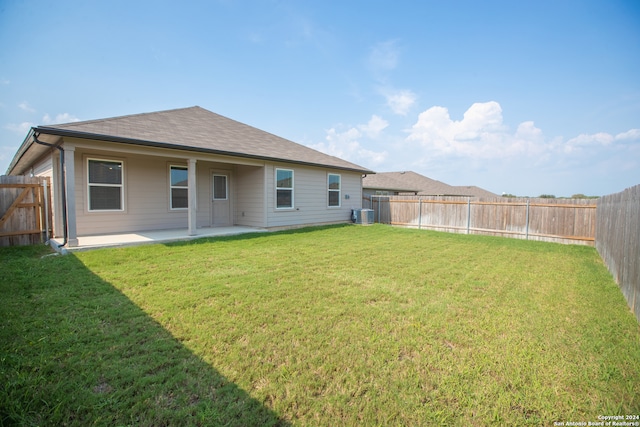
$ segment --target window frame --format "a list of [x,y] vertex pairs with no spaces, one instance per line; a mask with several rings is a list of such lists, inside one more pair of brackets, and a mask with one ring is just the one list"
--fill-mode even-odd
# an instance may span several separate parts
[[[294,209],[295,203],[295,190],[294,192],[295,184],[295,172],[293,169],[279,168],[275,168],[275,210],[290,210]],[[286,172],[290,172],[291,176],[291,187],[278,187],[278,172],[281,171]],[[290,191],[291,195],[291,204],[288,206],[278,206],[278,191]]]
[[[169,164],[169,207],[170,211],[183,211],[188,210],[188,165],[173,164]],[[186,190],[187,194],[187,206],[183,207],[174,207],[173,198],[173,189],[182,189]],[[172,178],[172,169],[178,169],[187,171],[187,184],[183,186],[184,185],[173,185]]]
[[[212,184],[213,188],[212,195],[212,200],[215,201],[224,201],[229,200],[229,177],[227,174],[219,173],[213,173],[212,176]],[[216,190],[215,183],[216,177],[224,177],[225,181],[225,196],[224,198],[220,198],[216,197]]]
[[[87,211],[93,213],[118,212],[125,212],[125,164],[124,160],[113,159],[94,157],[86,157],[86,161],[87,203]],[[91,183],[91,162],[97,162],[120,163],[120,184],[96,183]],[[112,209],[92,209],[92,202],[91,191],[92,187],[115,188],[120,188],[120,208]]]
[[[341,174],[333,173],[327,173],[327,208],[341,208],[342,188],[342,183]],[[331,189],[331,176],[338,176],[338,189]],[[331,205],[331,193],[338,193],[337,205]]]

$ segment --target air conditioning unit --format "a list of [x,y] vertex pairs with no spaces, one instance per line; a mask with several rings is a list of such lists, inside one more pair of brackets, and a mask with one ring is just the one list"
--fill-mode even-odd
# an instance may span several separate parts
[[366,225],[370,225],[374,223],[374,211],[371,209],[352,209],[352,220],[355,224]]

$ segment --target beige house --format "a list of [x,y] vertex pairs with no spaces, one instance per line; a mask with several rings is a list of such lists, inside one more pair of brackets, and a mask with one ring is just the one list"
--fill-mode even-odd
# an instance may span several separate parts
[[71,247],[77,245],[78,236],[186,228],[189,235],[196,235],[199,228],[238,225],[271,229],[306,225],[349,222],[352,209],[360,208],[362,203],[362,176],[373,172],[357,165],[197,107],[32,128],[9,166],[8,175],[46,176],[51,177],[55,236],[64,237],[64,243]]

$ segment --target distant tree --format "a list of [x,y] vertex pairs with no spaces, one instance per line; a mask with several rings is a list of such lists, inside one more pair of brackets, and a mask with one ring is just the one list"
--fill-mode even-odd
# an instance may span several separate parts
[[545,198],[554,199],[557,197],[554,195],[547,194],[543,194],[538,197],[540,198]]
[[503,192],[502,197],[511,198],[513,198],[518,197],[516,195],[508,193],[504,193]]
[[575,194],[571,196],[571,198],[576,199],[596,199],[600,197],[598,196],[589,196],[582,194]]

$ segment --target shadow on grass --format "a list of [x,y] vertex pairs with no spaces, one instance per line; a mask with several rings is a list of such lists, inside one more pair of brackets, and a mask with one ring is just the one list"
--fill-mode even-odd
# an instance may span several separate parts
[[40,258],[37,250],[17,249],[0,249],[0,261],[3,273],[0,281],[0,425],[168,425],[285,426],[289,424],[197,356],[115,288],[92,273],[74,255]]

